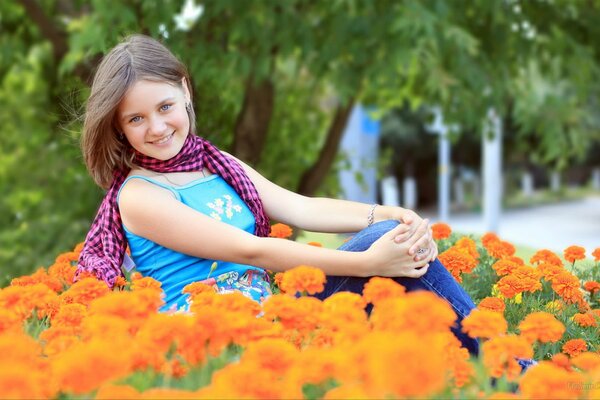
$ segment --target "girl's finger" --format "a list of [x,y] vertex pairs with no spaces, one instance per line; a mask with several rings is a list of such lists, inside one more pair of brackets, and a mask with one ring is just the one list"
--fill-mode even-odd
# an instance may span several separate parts
[[414,278],[418,278],[426,274],[429,267],[428,263],[427,265],[426,263],[425,266],[411,270],[407,275],[409,277]]
[[413,255],[417,250],[419,246],[415,246],[415,243],[421,239],[426,232],[428,225],[429,222],[426,218],[419,226],[417,229],[408,241],[409,246],[410,244],[409,255]]
[[417,240],[417,242],[411,246],[410,250],[418,254],[419,250],[425,249],[427,251],[419,255],[423,256],[430,254],[428,253],[430,249],[430,241],[425,237],[420,238],[422,239]]

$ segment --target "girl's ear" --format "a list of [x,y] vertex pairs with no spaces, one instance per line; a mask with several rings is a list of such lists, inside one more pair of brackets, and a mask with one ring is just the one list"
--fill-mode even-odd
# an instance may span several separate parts
[[191,95],[187,80],[184,76],[181,81],[182,87],[183,89],[186,102],[187,103],[191,103]]

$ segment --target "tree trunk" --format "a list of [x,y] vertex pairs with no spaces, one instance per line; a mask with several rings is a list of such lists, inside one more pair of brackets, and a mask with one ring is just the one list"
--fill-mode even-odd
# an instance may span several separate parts
[[313,165],[303,173],[298,187],[297,192],[303,195],[312,196],[320,186],[331,167],[337,153],[342,136],[354,104],[354,98],[345,105],[337,107],[334,117],[328,129],[326,140],[324,145],[317,159]]
[[234,131],[235,135],[231,151],[237,157],[252,165],[256,165],[260,160],[265,143],[271,118],[273,113],[275,91],[274,86],[271,80],[266,79],[257,84],[252,77],[247,80],[242,110],[240,112],[237,118]]

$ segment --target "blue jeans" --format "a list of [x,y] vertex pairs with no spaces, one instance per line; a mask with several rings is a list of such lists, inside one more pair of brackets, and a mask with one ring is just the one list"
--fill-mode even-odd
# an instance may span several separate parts
[[[407,292],[418,290],[426,290],[434,292],[449,303],[457,314],[457,319],[452,331],[466,349],[473,355],[479,355],[479,342],[461,331],[461,320],[469,314],[475,305],[470,297],[441,263],[437,258],[430,266],[426,274],[419,278],[398,277],[393,279],[405,287]],[[366,250],[381,236],[398,225],[397,221],[389,220],[376,223],[359,232],[339,248],[339,250],[357,252]],[[364,286],[370,278],[339,276],[328,276],[324,291],[315,296],[323,300],[339,291],[348,291],[361,294]],[[371,311],[372,305],[368,305],[367,312]]]

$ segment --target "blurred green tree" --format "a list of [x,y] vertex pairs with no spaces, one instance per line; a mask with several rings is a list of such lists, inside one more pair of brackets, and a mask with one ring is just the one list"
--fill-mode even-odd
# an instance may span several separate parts
[[[542,1],[436,0],[413,1],[383,0],[368,1],[350,0],[319,1],[291,0],[240,1],[236,0],[205,1],[197,21],[182,18],[183,0],[131,0],[116,2],[101,0],[8,0],[0,3],[0,98],[6,106],[2,108],[0,185],[5,194],[0,201],[0,284],[13,276],[51,262],[54,255],[82,240],[102,194],[86,176],[77,145],[80,131],[80,114],[90,78],[101,56],[128,33],[144,33],[162,40],[188,65],[193,81],[199,133],[251,164],[278,183],[310,196],[319,193],[336,194],[333,176],[340,138],[353,105],[357,102],[376,105],[381,112],[408,103],[414,108],[424,104],[441,106],[449,123],[458,123],[464,132],[480,133],[481,119],[491,106],[506,116],[512,109],[522,138],[536,137],[545,144],[526,148],[548,162],[557,162],[586,146],[596,133],[596,120],[589,117],[598,81],[598,58],[593,45],[597,36],[598,6],[575,0]],[[543,82],[549,90],[531,89],[534,81]],[[550,112],[552,119],[539,116]],[[576,140],[577,146],[563,147]]]

